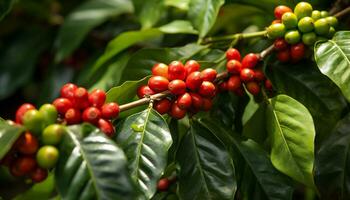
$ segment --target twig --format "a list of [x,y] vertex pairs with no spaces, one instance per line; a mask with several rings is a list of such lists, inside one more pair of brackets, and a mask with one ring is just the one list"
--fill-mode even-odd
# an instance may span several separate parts
[[342,17],[350,12],[350,6],[340,11],[333,15],[334,16],[337,18],[341,18]]
[[265,36],[267,32],[265,30],[263,31],[248,33],[239,33],[231,35],[217,37],[213,37],[205,38],[202,43],[202,44],[206,44],[218,42],[222,41],[233,40],[238,40],[236,41],[243,39],[251,38],[256,37]]

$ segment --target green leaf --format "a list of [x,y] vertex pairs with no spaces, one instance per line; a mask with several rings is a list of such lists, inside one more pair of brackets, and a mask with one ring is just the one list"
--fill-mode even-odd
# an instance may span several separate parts
[[150,107],[148,109],[130,116],[120,125],[117,131],[117,137],[116,141],[121,145],[128,159],[130,172],[133,179],[148,200],[150,198],[155,194],[157,182],[163,173],[167,163],[167,157],[168,151],[172,143],[172,138],[167,124],[161,115],[160,115]]
[[191,21],[195,29],[199,30],[199,37],[202,38],[208,33],[215,22],[220,8],[224,3],[226,1],[222,0],[191,0],[189,7],[188,17]]
[[315,132],[312,118],[307,109],[297,101],[290,97],[285,95],[279,95],[271,99],[271,103],[266,111],[267,127],[268,134],[270,135],[272,141],[271,152],[271,160],[274,166],[280,171],[286,174],[296,180],[310,187],[314,188],[314,183],[312,174],[314,162],[314,146]]
[[[246,122],[243,126],[243,130],[242,134],[246,137],[252,139],[256,142],[260,144],[264,144],[266,137],[267,139],[266,125],[266,121],[265,117],[266,107],[267,107],[263,102],[262,104],[258,104],[258,108]],[[255,110],[254,106],[251,109]],[[248,108],[247,106],[246,109]]]
[[350,89],[349,85],[350,79],[350,50],[348,47],[350,40],[350,31],[340,31],[335,34],[332,40],[329,40],[323,43],[317,43],[315,46],[315,59],[318,66],[321,72],[327,76],[339,87],[346,99],[350,102]]
[[269,158],[268,153],[263,150],[258,144],[251,140],[244,141],[237,133],[233,132],[215,118],[206,118],[204,119],[199,119],[201,124],[209,129],[213,133],[225,144],[227,148],[230,148],[235,165],[237,177],[240,184],[239,190],[243,193],[243,199],[252,199],[256,200],[265,199],[280,199],[287,200],[292,198],[293,190],[293,185],[291,180],[274,168]]
[[15,0],[3,0],[1,1],[0,2],[0,20],[1,20],[9,13],[12,8],[12,7],[15,2]]
[[17,140],[24,130],[24,128],[19,126],[14,126],[10,125],[5,121],[0,121],[0,160],[2,159],[11,148],[15,142]]
[[132,181],[128,174],[126,157],[121,149],[111,140],[107,138],[103,132],[91,125],[88,124],[69,126],[68,131],[64,138],[60,147],[60,157],[55,172],[55,176],[57,188],[60,195],[64,200],[77,199],[131,199],[135,198],[135,189],[133,186]]
[[142,29],[146,29],[150,28],[156,24],[160,18],[165,9],[164,2],[164,0],[146,0],[148,1],[140,0],[132,0],[133,3],[135,8],[135,12],[137,15],[142,25]]
[[161,32],[169,34],[184,33],[193,34],[197,34],[198,32],[198,31],[194,29],[190,22],[186,20],[175,20],[165,25],[161,26],[158,28]]
[[56,47],[57,51],[55,59],[56,63],[60,61],[73,52],[81,43],[87,34],[95,27],[101,24],[111,17],[119,15],[125,13],[131,13],[133,9],[131,2],[127,0],[91,0],[81,5],[71,13],[68,15],[59,31],[58,35],[56,39]]
[[35,184],[27,191],[22,194],[20,194],[13,199],[14,200],[24,200],[43,199],[49,199],[54,191],[55,189],[54,181],[54,177],[53,174],[49,174],[48,178],[44,181],[40,183]]
[[268,70],[266,70],[266,74],[272,82],[276,90],[285,94],[293,98],[303,104],[310,112],[313,117],[317,134],[317,137],[323,137],[329,134],[329,133],[341,117],[341,113],[347,106],[346,101],[338,87],[328,78],[319,72],[315,63],[305,59],[302,63],[294,64],[282,64],[278,62],[274,62],[268,65]]
[[179,194],[182,199],[218,199],[222,200],[227,199],[233,199],[237,188],[237,184],[235,178],[235,174],[233,162],[228,152],[223,143],[207,128],[196,121],[193,121],[188,132],[182,140],[177,155],[177,160],[180,166],[179,183]]
[[182,10],[188,10],[189,4],[191,0],[165,0],[165,2],[164,2],[166,6],[172,6]]
[[328,139],[324,141],[322,145],[316,155],[315,180],[323,199],[350,199],[350,179],[349,175],[350,165],[350,115],[348,114],[345,118],[340,121],[339,122]]

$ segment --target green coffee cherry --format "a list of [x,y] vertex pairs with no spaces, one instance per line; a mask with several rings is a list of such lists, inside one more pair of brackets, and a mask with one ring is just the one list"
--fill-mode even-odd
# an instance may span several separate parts
[[66,132],[65,126],[58,124],[52,124],[48,126],[44,129],[44,130],[42,134],[42,140],[45,145],[55,145],[59,144],[62,138],[62,137]]
[[328,11],[321,11],[321,18],[324,18],[329,16],[329,15]]
[[337,18],[333,16],[330,16],[325,18],[329,24],[333,27],[337,27],[338,23],[338,22]]
[[305,17],[301,19],[298,23],[298,28],[301,32],[305,33],[310,32],[314,29],[314,20],[310,17]]
[[39,111],[43,116],[45,120],[47,126],[48,125],[55,123],[57,119],[58,115],[58,113],[56,107],[51,104],[45,104],[40,107]]
[[307,45],[311,46],[312,45],[316,42],[317,38],[317,36],[314,32],[310,32],[308,33],[304,33],[302,36],[302,42]]
[[312,13],[313,9],[311,5],[312,4],[310,4],[306,2],[301,2],[297,4],[294,9],[294,12],[298,19],[300,19],[306,17],[310,17]]
[[287,42],[287,43],[291,44],[295,44],[299,42],[301,38],[300,33],[296,30],[290,30],[292,31],[288,31],[285,35],[285,39]]
[[23,125],[32,133],[36,135],[39,135],[44,127],[45,125],[45,120],[43,115],[37,110],[30,110],[26,112],[23,117]]
[[286,31],[285,25],[284,25],[280,23],[276,23],[278,24],[273,24],[269,26],[267,30],[267,34],[269,38],[274,39],[281,37],[283,37]]
[[332,38],[334,35],[336,31],[335,31],[334,27],[331,26],[329,30],[329,32],[327,36],[328,38]]
[[329,32],[330,26],[326,19],[323,18],[318,20],[314,23],[315,32],[319,35],[323,36],[327,36]]
[[36,159],[39,166],[45,169],[50,169],[54,167],[55,167],[59,157],[59,152],[57,148],[53,146],[47,145],[42,147],[38,150],[38,151],[36,155]]
[[315,11],[312,11],[311,18],[315,21],[321,18],[321,12],[317,10],[313,10]]
[[282,22],[285,26],[286,29],[291,29],[296,28],[298,24],[298,20],[296,15],[294,13],[288,12],[286,13],[284,13],[282,17]]

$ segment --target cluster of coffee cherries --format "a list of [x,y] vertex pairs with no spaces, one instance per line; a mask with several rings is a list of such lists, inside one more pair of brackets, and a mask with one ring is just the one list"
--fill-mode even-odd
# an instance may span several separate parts
[[66,126],[56,123],[58,113],[56,108],[51,104],[44,104],[37,110],[32,104],[26,103],[19,107],[16,113],[16,117],[15,122],[9,121],[10,125],[22,125],[26,129],[25,131],[14,144],[10,150],[1,161],[1,164],[8,166],[11,174],[16,177],[21,177],[25,176],[30,178],[34,182],[40,182],[46,179],[49,170],[55,167],[59,157],[59,152],[57,147],[66,131]]
[[241,55],[239,51],[235,48],[231,48],[226,51],[226,60],[227,58],[226,68],[229,74],[229,78],[219,83],[219,87],[220,91],[230,91],[234,93],[239,96],[243,96],[245,91],[243,85],[245,86],[246,90],[250,93],[255,96],[259,94],[261,90],[261,85],[263,85],[268,91],[272,91],[272,85],[270,81],[265,76],[262,70],[257,67],[259,60],[259,55],[252,53],[245,55],[241,60]]
[[217,75],[217,71],[211,68],[208,68],[200,71],[200,64],[194,60],[189,60],[184,64],[179,61],[174,61],[167,65],[163,63],[158,63],[153,66],[152,71],[152,77],[148,80],[148,85],[144,85],[138,88],[137,93],[138,97],[143,98],[158,93],[163,92],[168,90],[172,95],[171,96],[155,102],[154,107],[160,114],[164,114],[168,113],[172,118],[180,119],[186,116],[187,112],[189,112],[193,114],[199,111],[208,111],[212,106],[212,99],[216,93],[216,88],[214,81]]
[[115,132],[114,128],[110,120],[119,116],[119,105],[113,102],[109,103],[106,103],[106,93],[102,90],[96,89],[89,93],[86,88],[80,87],[72,83],[68,83],[63,85],[60,91],[61,96],[53,101],[53,104],[56,108],[59,114],[59,119],[65,123],[69,125],[74,124],[78,124],[83,122],[87,122],[92,124],[96,126],[109,137],[113,136]]
[[277,6],[274,11],[274,14],[276,18],[267,29],[267,34],[269,38],[276,40],[275,43],[276,48],[279,52],[278,56],[279,60],[285,62],[289,60],[296,61],[300,60],[303,56],[305,51],[305,45],[312,46],[316,41],[330,38],[334,35],[336,26],[337,26],[338,22],[337,18],[329,15],[327,11],[323,11],[313,10],[311,4],[304,2],[300,2],[295,7],[293,12],[291,8],[283,5]]

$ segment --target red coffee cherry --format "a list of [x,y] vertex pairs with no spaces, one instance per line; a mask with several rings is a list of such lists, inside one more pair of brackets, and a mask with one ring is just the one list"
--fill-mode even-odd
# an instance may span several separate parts
[[207,81],[203,81],[203,82],[200,87],[198,92],[199,92],[200,95],[204,97],[213,97],[215,94],[215,89],[216,91],[215,85],[211,82]]
[[290,51],[290,55],[293,62],[295,62],[299,61],[304,57],[305,53],[305,45],[302,43],[297,43],[299,44],[292,45]]
[[157,189],[160,191],[164,191],[168,190],[169,186],[169,180],[167,178],[163,178],[159,180],[157,185]]
[[71,99],[73,99],[75,90],[78,88],[75,84],[69,83],[66,84],[61,87],[60,93],[61,97]]
[[97,124],[98,121],[101,117],[101,113],[99,109],[95,107],[90,107],[85,109],[82,115],[82,118],[84,122],[88,122],[93,124]]
[[259,59],[258,55],[253,53],[250,53],[248,54],[243,58],[241,63],[243,68],[254,68],[257,64],[259,60]]
[[203,103],[202,110],[205,111],[209,111],[212,107],[213,104],[212,99],[208,98],[203,98]]
[[102,106],[101,110],[102,116],[104,119],[108,119],[117,118],[119,114],[119,105],[117,103],[111,102],[112,103],[107,103]]
[[227,71],[232,74],[240,74],[240,73],[242,69],[242,65],[239,61],[235,60],[229,60],[226,65]]
[[20,173],[26,174],[34,170],[36,166],[36,160],[32,157],[26,156],[22,156],[24,157],[19,157],[19,158],[15,160],[14,165]]
[[188,60],[190,61],[187,61],[184,67],[185,67],[186,75],[187,76],[192,73],[195,72],[199,71],[200,69],[200,65],[197,61],[193,60]]
[[189,93],[185,93],[181,95],[177,98],[177,105],[182,109],[186,110],[191,107],[192,103],[192,98],[190,94]]
[[154,76],[150,78],[148,82],[148,85],[150,89],[156,92],[162,92],[168,89],[169,80],[164,77],[160,76]]
[[217,71],[211,68],[206,68],[208,69],[204,69],[201,73],[201,77],[203,81],[207,81],[212,82],[216,79],[217,73]]
[[152,75],[155,76],[161,76],[167,78],[168,78],[168,66],[166,64],[162,63],[157,63],[153,66],[152,71]]
[[226,81],[222,82],[218,85],[218,87],[220,92],[223,92],[228,90],[228,85]]
[[59,114],[64,115],[68,109],[73,108],[73,104],[69,99],[65,98],[57,98],[52,104],[55,106]]
[[185,93],[186,91],[186,83],[184,81],[176,79],[177,80],[173,80],[168,84],[168,88],[171,93],[175,95],[180,95]]
[[195,109],[199,109],[198,110],[202,108],[203,104],[203,99],[199,94],[195,93],[188,93],[191,95],[192,105]]
[[154,108],[158,113],[162,115],[168,113],[170,110],[172,103],[169,99],[165,98],[166,99],[163,99],[154,103]]
[[142,85],[144,86],[140,86],[137,90],[137,96],[140,98],[142,98],[146,95],[152,95],[156,93],[151,89],[150,88],[148,85]]
[[251,82],[246,83],[246,87],[248,91],[249,92],[253,95],[255,96],[259,94],[260,92],[260,87],[258,83],[253,81]]
[[18,166],[17,166],[15,162],[17,161],[15,161],[11,164],[10,168],[10,172],[12,176],[16,177],[20,177],[25,175],[25,173],[21,171],[20,170]]
[[289,49],[285,49],[287,50],[280,51],[277,53],[277,57],[279,61],[284,63],[289,61],[290,59],[290,53]]
[[67,123],[67,124],[71,125],[72,124],[77,124],[81,122],[81,114],[79,110],[75,108],[70,108],[70,110],[69,108],[65,114],[65,119]]
[[178,103],[174,102],[171,107],[169,114],[172,117],[176,119],[181,119],[185,117],[186,115],[186,110],[181,109],[177,104]]
[[203,81],[201,75],[201,73],[197,71],[195,72],[193,72],[187,76],[186,80],[186,84],[187,88],[193,91],[194,91],[198,90]]
[[98,120],[98,126],[101,131],[105,133],[108,137],[112,137],[115,133],[115,130],[112,123],[108,120],[102,119],[102,118]]
[[227,50],[226,53],[226,59],[229,60],[235,60],[239,61],[241,60],[241,56],[239,51],[238,50],[234,48],[231,48]]
[[88,91],[84,88],[82,87],[80,87],[76,89],[74,93],[74,104],[76,108],[80,109],[84,109],[89,106],[89,101],[88,97],[89,97]]
[[284,50],[288,48],[289,45],[284,38],[279,38],[275,40],[274,44],[274,48],[278,51]]
[[94,106],[95,107],[99,107],[103,106],[103,105],[105,102],[106,98],[106,94],[103,90],[97,89],[94,90],[90,93],[88,98],[89,100],[90,105]]
[[265,76],[262,70],[260,69],[255,69],[254,72],[254,77],[256,81],[260,82],[265,80]]
[[35,108],[35,106],[31,104],[27,103],[26,103],[24,104],[23,104],[17,109],[16,114],[16,120],[15,118],[16,123],[21,124],[22,124],[22,120],[25,113],[30,110],[34,110]]
[[16,143],[17,148],[18,146],[18,151],[23,154],[27,155],[31,155],[36,153],[38,149],[39,145],[37,138],[32,134],[29,132],[24,132],[26,133],[22,134]]
[[236,95],[241,97],[244,96],[245,92],[245,89],[244,91],[243,87],[241,87],[234,91],[234,92]]
[[48,173],[47,169],[43,169],[43,168],[38,167],[36,168],[30,173],[30,177],[31,179],[34,183],[38,183],[43,181],[47,178],[48,174]]
[[265,88],[270,91],[274,90],[273,89],[273,87],[271,81],[267,79],[266,81],[265,79]]
[[284,13],[289,12],[293,12],[292,9],[286,6],[282,5],[278,6],[274,9],[274,14],[276,18],[277,19],[281,19]]
[[174,80],[178,79],[181,80],[185,80],[186,76],[186,71],[184,65],[179,61],[174,61],[169,64],[168,72],[168,76],[169,80]]
[[229,91],[233,91],[232,92],[237,90],[237,89],[241,87],[241,80],[239,76],[231,76],[227,82],[227,88]]
[[244,82],[248,82],[254,80],[254,71],[252,69],[246,68],[244,70],[243,68],[240,74],[240,79]]

